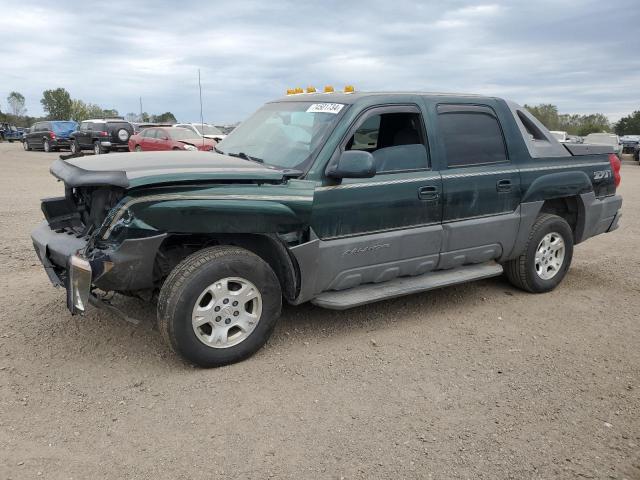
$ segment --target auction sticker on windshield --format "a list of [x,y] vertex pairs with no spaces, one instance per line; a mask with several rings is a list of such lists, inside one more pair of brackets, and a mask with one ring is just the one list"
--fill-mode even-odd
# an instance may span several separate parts
[[335,114],[339,113],[344,106],[343,104],[333,103],[319,103],[317,104],[313,104],[309,106],[306,112],[311,113],[328,113]]

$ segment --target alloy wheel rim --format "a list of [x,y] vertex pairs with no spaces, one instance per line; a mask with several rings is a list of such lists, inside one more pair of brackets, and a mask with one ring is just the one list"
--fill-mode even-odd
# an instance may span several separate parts
[[97,143],[95,144],[94,145],[94,154],[99,155],[100,153],[100,147]]
[[49,142],[47,141],[45,141],[43,145],[43,148],[45,152],[49,152],[50,148]]
[[566,251],[565,243],[561,235],[556,232],[552,232],[545,235],[540,242],[536,250],[535,257],[535,267],[536,273],[542,280],[549,280],[556,276],[561,269],[564,262]]
[[249,280],[239,277],[228,277],[217,281],[205,288],[196,301],[192,313],[192,327],[197,338],[208,347],[215,348],[228,348],[236,345],[247,339],[259,323],[262,311],[262,297],[257,287]]

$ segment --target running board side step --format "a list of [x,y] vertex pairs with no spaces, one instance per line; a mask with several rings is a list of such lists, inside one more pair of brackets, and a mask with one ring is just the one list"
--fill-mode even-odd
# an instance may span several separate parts
[[463,266],[455,269],[434,271],[413,277],[401,277],[381,283],[361,285],[347,290],[322,292],[310,302],[324,308],[336,310],[343,310],[375,302],[439,288],[500,275],[503,271],[502,266],[493,262]]

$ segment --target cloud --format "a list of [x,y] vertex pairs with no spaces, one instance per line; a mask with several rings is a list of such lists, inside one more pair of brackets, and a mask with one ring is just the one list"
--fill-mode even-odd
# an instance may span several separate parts
[[213,122],[230,122],[243,119],[264,102],[281,96],[288,87],[354,84],[360,90],[396,90],[457,91],[509,97],[521,103],[551,102],[563,112],[603,112],[614,119],[640,108],[640,39],[636,33],[640,20],[640,8],[635,0],[622,0],[616,3],[587,0],[559,2],[547,0],[489,2],[482,4],[465,0],[412,2],[406,1],[296,2],[226,1],[136,2],[113,0],[97,9],[64,0],[52,4],[25,0],[11,15],[0,16],[1,104],[12,89],[25,94],[30,115],[42,114],[39,100],[44,89],[65,87],[74,97],[122,112],[138,111],[139,96],[146,111],[157,113],[171,110],[183,122],[199,117],[197,70],[201,69],[205,117]]

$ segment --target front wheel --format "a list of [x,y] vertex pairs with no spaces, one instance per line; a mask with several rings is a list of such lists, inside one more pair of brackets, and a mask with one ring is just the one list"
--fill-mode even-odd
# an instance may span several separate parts
[[514,286],[533,293],[541,293],[553,290],[563,279],[571,263],[573,251],[573,233],[567,221],[557,215],[547,214],[540,214],[532,228],[526,247],[520,256],[504,264],[505,273],[508,279]]
[[23,143],[23,149],[26,151],[30,151],[31,149],[31,148],[26,140],[24,140]]
[[250,356],[263,346],[270,336],[280,314],[282,295],[279,281],[270,266],[258,256],[242,248],[230,246],[217,246],[202,250],[186,258],[170,274],[162,287],[158,301],[158,322],[161,333],[173,350],[189,361],[202,367],[215,367],[240,361]]

